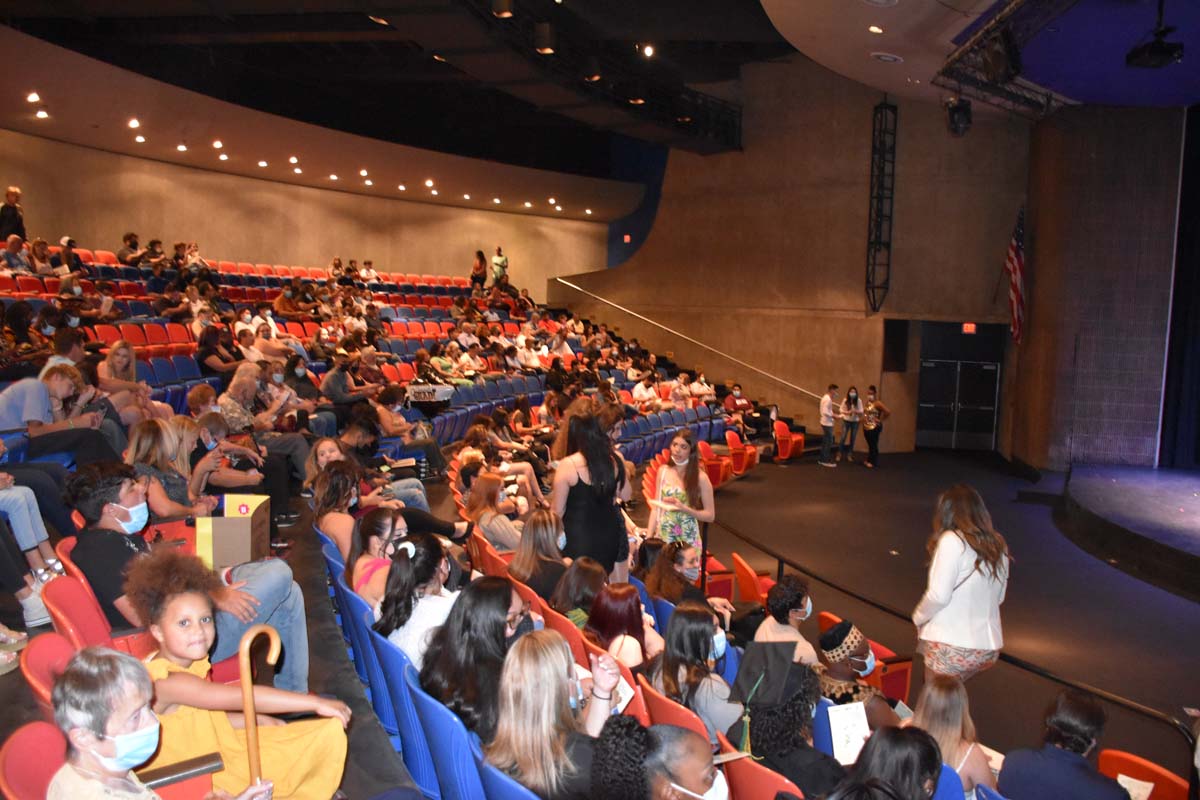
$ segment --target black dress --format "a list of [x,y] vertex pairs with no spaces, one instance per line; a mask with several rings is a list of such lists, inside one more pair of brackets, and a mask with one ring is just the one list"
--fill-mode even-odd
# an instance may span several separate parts
[[623,518],[618,507],[614,503],[616,487],[625,482],[624,465],[619,459],[616,464],[617,478],[613,489],[603,495],[592,485],[584,482],[582,476],[569,490],[563,516],[563,520],[567,541],[564,555],[573,559],[585,556],[592,558],[601,564],[607,572],[611,572],[615,563],[628,557],[628,543]]

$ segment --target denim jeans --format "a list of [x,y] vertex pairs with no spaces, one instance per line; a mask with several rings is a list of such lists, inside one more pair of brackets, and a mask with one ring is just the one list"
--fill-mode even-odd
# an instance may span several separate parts
[[430,508],[423,485],[419,479],[413,478],[404,478],[391,482],[388,487],[393,497],[403,502],[406,507],[416,508],[428,512]]
[[41,516],[34,493],[31,488],[16,485],[0,491],[0,511],[7,516],[9,525],[18,546],[23,552],[35,549],[39,543],[48,540],[48,534]]
[[821,463],[832,463],[833,458],[834,436],[834,430],[833,426],[829,426],[821,425],[823,432],[820,459]]
[[[853,453],[854,448],[856,441],[859,424],[859,421],[844,421],[843,426],[840,444],[840,448],[843,453]],[[847,438],[849,443],[847,448]]]
[[338,424],[336,415],[331,411],[325,411],[321,410],[309,415],[309,427],[315,436],[322,437],[327,437],[332,438],[337,436]]
[[276,688],[301,693],[308,692],[308,677],[309,655],[304,601],[300,588],[293,580],[291,569],[284,561],[275,558],[238,565],[231,570],[231,583],[246,581],[242,590],[256,598],[260,603],[255,618],[246,624],[232,614],[221,611],[216,612],[216,641],[212,656],[213,663],[237,654],[242,635],[252,626],[261,623],[269,624],[277,630],[282,644],[282,653],[274,683]]

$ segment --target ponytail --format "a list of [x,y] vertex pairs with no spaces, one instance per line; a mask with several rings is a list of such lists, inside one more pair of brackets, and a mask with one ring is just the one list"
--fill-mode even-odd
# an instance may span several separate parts
[[445,556],[440,543],[432,536],[416,534],[397,544],[388,573],[384,597],[381,603],[380,618],[373,628],[382,635],[386,636],[405,625],[410,619],[418,598],[417,591],[433,579],[442,560]]

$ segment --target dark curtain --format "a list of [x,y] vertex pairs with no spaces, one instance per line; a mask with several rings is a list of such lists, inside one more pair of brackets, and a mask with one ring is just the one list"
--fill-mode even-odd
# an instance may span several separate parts
[[1192,106],[1187,114],[1172,311],[1164,398],[1162,435],[1159,466],[1174,468],[1200,468],[1200,143],[1200,106]]

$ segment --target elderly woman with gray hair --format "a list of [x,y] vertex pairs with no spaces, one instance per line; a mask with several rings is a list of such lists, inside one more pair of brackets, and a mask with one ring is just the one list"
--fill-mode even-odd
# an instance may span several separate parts
[[[56,682],[52,696],[55,720],[68,742],[67,761],[53,777],[47,793],[48,800],[96,800],[103,798],[126,800],[153,800],[159,796],[140,781],[132,770],[151,759],[159,745],[160,723],[151,708],[153,687],[149,674],[141,662],[130,655],[99,647],[91,647],[76,653]],[[236,800],[269,800],[273,788],[269,782],[245,790]],[[213,793],[211,798],[230,797],[224,793]]]

